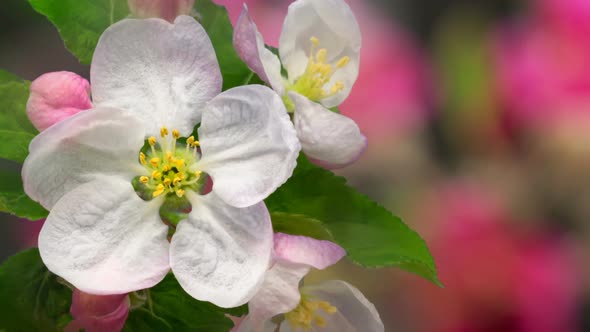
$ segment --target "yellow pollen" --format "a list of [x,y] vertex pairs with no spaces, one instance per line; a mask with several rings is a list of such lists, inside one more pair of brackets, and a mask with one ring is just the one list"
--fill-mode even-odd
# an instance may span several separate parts
[[315,300],[302,295],[301,301],[297,307],[290,312],[285,314],[285,318],[294,330],[301,329],[307,331],[312,328],[312,324],[319,327],[326,327],[327,323],[325,319],[317,310],[322,310],[325,314],[333,314],[337,312],[337,309],[328,302],[324,301]]
[[195,140],[191,145],[194,147],[198,147],[200,146],[200,142]]
[[164,193],[165,188],[164,187],[162,184],[158,184],[155,191],[154,191],[152,195],[155,197],[159,196]]
[[319,39],[317,37],[313,36],[309,38],[311,39],[310,40],[314,47],[315,46],[317,47],[319,44]]
[[[324,48],[317,49],[320,44],[318,37],[310,37],[311,47],[308,57],[308,63],[304,72],[300,77],[296,78],[294,83],[288,85],[287,89],[298,93],[305,96],[311,100],[317,102],[323,99],[336,95],[345,89],[344,83],[340,81],[334,83],[332,80],[334,74],[339,70],[346,66],[350,61],[350,57],[344,56],[334,62],[328,60],[328,50]],[[293,111],[294,104],[289,97],[285,97],[284,101],[289,111]]]
[[347,56],[344,56],[337,62],[336,67],[338,68],[342,68],[348,64],[350,60],[351,59]]
[[145,184],[145,187],[151,191],[151,196],[156,197],[162,195],[171,195],[175,194],[179,197],[185,197],[187,189],[198,191],[202,185],[199,181],[201,171],[190,170],[190,167],[200,160],[200,152],[196,149],[188,148],[191,146],[198,146],[198,141],[192,136],[186,140],[187,144],[186,149],[177,149],[177,140],[180,136],[180,131],[173,129],[170,136],[167,128],[163,127],[160,132],[161,138],[154,136],[148,137],[147,141],[151,147],[146,153],[140,152],[139,157],[141,163],[152,177],[142,175],[138,177],[139,182]]

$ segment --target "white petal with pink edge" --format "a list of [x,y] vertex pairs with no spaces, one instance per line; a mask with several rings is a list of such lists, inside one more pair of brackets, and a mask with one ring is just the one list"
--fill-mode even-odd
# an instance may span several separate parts
[[39,235],[39,250],[43,261],[50,271],[60,276],[85,293],[100,295],[121,294],[152,287],[162,280],[169,270],[168,256],[169,244],[167,240],[168,228],[162,222],[158,213],[162,200],[156,199],[147,203],[138,197],[130,182],[116,178],[104,176],[80,186],[63,196],[52,209]]

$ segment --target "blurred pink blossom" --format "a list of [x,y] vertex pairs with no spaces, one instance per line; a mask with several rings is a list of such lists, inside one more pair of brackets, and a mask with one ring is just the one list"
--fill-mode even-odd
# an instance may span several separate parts
[[557,235],[539,231],[527,232],[513,228],[512,218],[502,208],[493,197],[488,196],[479,188],[464,184],[454,184],[435,193],[427,203],[427,215],[422,216],[436,224],[427,236],[427,241],[433,253],[444,289],[440,289],[422,282],[405,287],[407,300],[412,301],[414,310],[418,310],[421,317],[421,330],[443,332],[482,332],[486,331],[525,332],[542,332],[575,331],[576,306],[581,287],[577,258],[571,246]]
[[72,298],[71,313],[74,319],[65,329],[66,332],[76,332],[83,328],[87,332],[114,332],[121,331],[126,321],[129,311],[129,299],[127,294],[99,296],[85,293],[75,289]]
[[162,18],[172,23],[178,15],[185,15],[190,13],[194,4],[194,0],[128,0],[128,5],[131,12],[134,16],[142,18],[148,18],[153,17]]
[[[351,7],[359,23],[363,40],[361,55],[360,71],[357,82],[350,95],[340,107],[341,112],[353,119],[370,139],[388,137],[418,130],[429,116],[429,108],[432,96],[430,81],[430,69],[421,50],[407,33],[388,18],[378,14],[378,9],[372,7],[366,0],[345,0]],[[246,2],[251,16],[256,22],[259,30],[269,45],[277,46],[282,24],[290,1],[277,1],[251,0]],[[242,1],[224,0],[214,0],[219,4],[227,6],[231,21],[235,24],[242,9]]]
[[590,106],[590,45],[587,41],[587,37],[590,33],[590,2],[583,0],[536,0],[532,2],[533,9],[530,15],[519,22],[504,25],[497,30],[494,37],[494,58],[497,69],[497,91],[509,125],[517,130],[550,126],[560,118],[574,116],[578,113],[587,111]]

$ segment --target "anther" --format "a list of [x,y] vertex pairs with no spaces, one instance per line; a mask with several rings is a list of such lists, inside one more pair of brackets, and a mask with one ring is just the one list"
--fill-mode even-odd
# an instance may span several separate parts
[[141,176],[139,179],[140,182],[144,184],[147,184],[149,180],[150,179],[146,176]]
[[183,197],[185,193],[185,190],[181,189],[177,189],[179,190],[175,190],[177,191],[175,192],[178,197]]
[[310,39],[310,40],[313,45],[314,46],[318,46],[319,44],[319,39],[317,37],[313,36]]
[[150,163],[153,167],[157,167],[159,165],[160,161],[160,159],[156,157],[150,159]]
[[161,178],[163,174],[158,171],[154,170],[151,175],[153,179],[156,179],[157,180]]
[[327,50],[324,48],[323,48],[319,50],[316,55],[316,60],[321,63],[324,63],[326,60],[327,54]]
[[143,165],[146,165],[146,155],[142,152],[140,152],[139,159],[140,159],[140,163]]
[[173,131],[172,129],[172,134],[173,138],[178,139],[180,136],[180,134],[178,130],[174,129]]
[[336,65],[337,68],[341,68],[347,65],[350,60],[351,59],[347,56],[345,56],[338,60],[338,61]]
[[173,161],[175,164],[177,168],[182,168],[180,167],[184,166],[185,160],[183,159],[178,159]]
[[191,137],[187,138],[186,143],[188,145],[192,145],[195,141],[195,140],[194,136],[189,136]]
[[167,127],[162,127],[160,131],[161,138],[162,137],[166,137],[168,134],[169,133]]
[[163,182],[164,186],[168,186],[166,187],[170,186],[171,182],[172,182],[169,178],[165,178]]
[[160,184],[158,184],[155,191],[152,193],[153,197],[156,197],[162,194],[163,194],[165,187],[164,189],[164,185]]
[[148,138],[149,145],[151,146],[155,146],[155,145],[157,141],[156,137],[152,136]]

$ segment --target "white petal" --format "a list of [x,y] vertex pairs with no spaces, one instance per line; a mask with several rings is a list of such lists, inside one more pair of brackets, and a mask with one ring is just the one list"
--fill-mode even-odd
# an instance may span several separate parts
[[228,90],[212,100],[206,107],[199,132],[199,136],[202,152],[202,161],[195,166],[211,175],[213,179],[213,191],[228,204],[239,207],[246,207],[263,200],[290,177],[295,166],[300,147],[295,131],[280,97],[269,88],[258,85],[249,85]]
[[81,112],[48,128],[33,139],[29,147],[30,154],[25,161],[22,171],[25,192],[34,200],[39,202],[47,209],[51,209],[56,202],[65,194],[80,185],[94,180],[98,175],[116,175],[128,181],[142,171],[138,159],[139,150],[143,146],[145,133],[142,124],[138,119],[119,110],[108,108],[98,108]]
[[281,97],[285,92],[283,84],[283,79],[281,75],[281,65],[278,57],[265,47],[264,41],[254,22],[250,18],[246,4],[244,4],[243,10],[239,18],[234,31],[233,43],[236,50],[240,57],[248,66],[252,70],[264,81],[269,84]]
[[263,202],[250,207],[241,209],[227,205],[213,193],[201,197],[191,192],[186,195],[191,202],[192,210],[187,220],[181,221],[171,241],[170,262],[174,274],[185,291],[198,300],[211,302],[222,307],[236,307],[249,301],[258,290],[268,266],[272,248],[272,227],[269,214]]
[[[351,285],[343,281],[337,280],[331,280],[316,285],[303,287],[302,292],[308,294],[322,300],[327,301],[339,310],[336,314],[322,314],[327,323],[326,329],[330,331],[351,332],[361,331],[372,332],[384,332],[384,326],[374,305],[368,301],[360,291]],[[323,313],[319,310],[318,313]]]
[[288,13],[283,26],[279,42],[279,49],[280,57],[288,73],[291,83],[304,72],[307,65],[311,46],[310,37],[316,37],[320,41],[319,48],[327,49],[327,62],[333,64],[346,55],[350,58],[349,63],[334,74],[327,87],[331,87],[336,81],[342,81],[344,85],[344,90],[332,97],[327,98],[321,101],[324,106],[331,107],[339,105],[349,94],[358,75],[360,59],[361,37],[359,26],[349,6],[342,0],[299,0],[292,3],[289,7]]
[[183,136],[188,136],[199,121],[204,104],[221,91],[222,78],[216,56],[209,38],[202,26],[192,18],[187,16],[179,16],[173,24],[160,19],[126,19],[115,24],[106,30],[101,37],[95,50],[91,68],[92,97],[95,105],[107,105],[133,112],[144,121],[148,133],[154,135],[158,133],[161,126],[179,130]]
[[357,160],[367,147],[367,140],[353,120],[337,113],[333,112],[314,102],[296,93],[292,92],[288,94],[295,104],[294,124],[303,150],[307,156],[315,162],[327,168],[339,168],[350,164]]
[[319,240],[304,236],[291,235],[282,233],[275,233],[274,238],[274,251],[275,259],[297,264],[302,264],[319,269],[323,269],[336,263],[346,255],[345,249],[332,242],[323,240]]
[[158,213],[161,200],[146,202],[140,199],[129,182],[111,177],[99,177],[92,182],[79,186],[61,198],[51,211],[39,235],[39,249],[42,258],[49,270],[65,279],[83,292],[100,295],[125,293],[154,286],[164,278],[169,269],[168,254],[167,228],[160,219]]
[[240,325],[238,331],[243,332],[248,332],[260,330],[266,322],[274,316],[279,314],[286,313],[294,309],[299,304],[301,297],[299,290],[299,284],[301,280],[311,269],[307,266],[298,264],[284,263],[277,262],[273,266],[267,273],[258,293],[249,301],[249,313],[246,319]]

